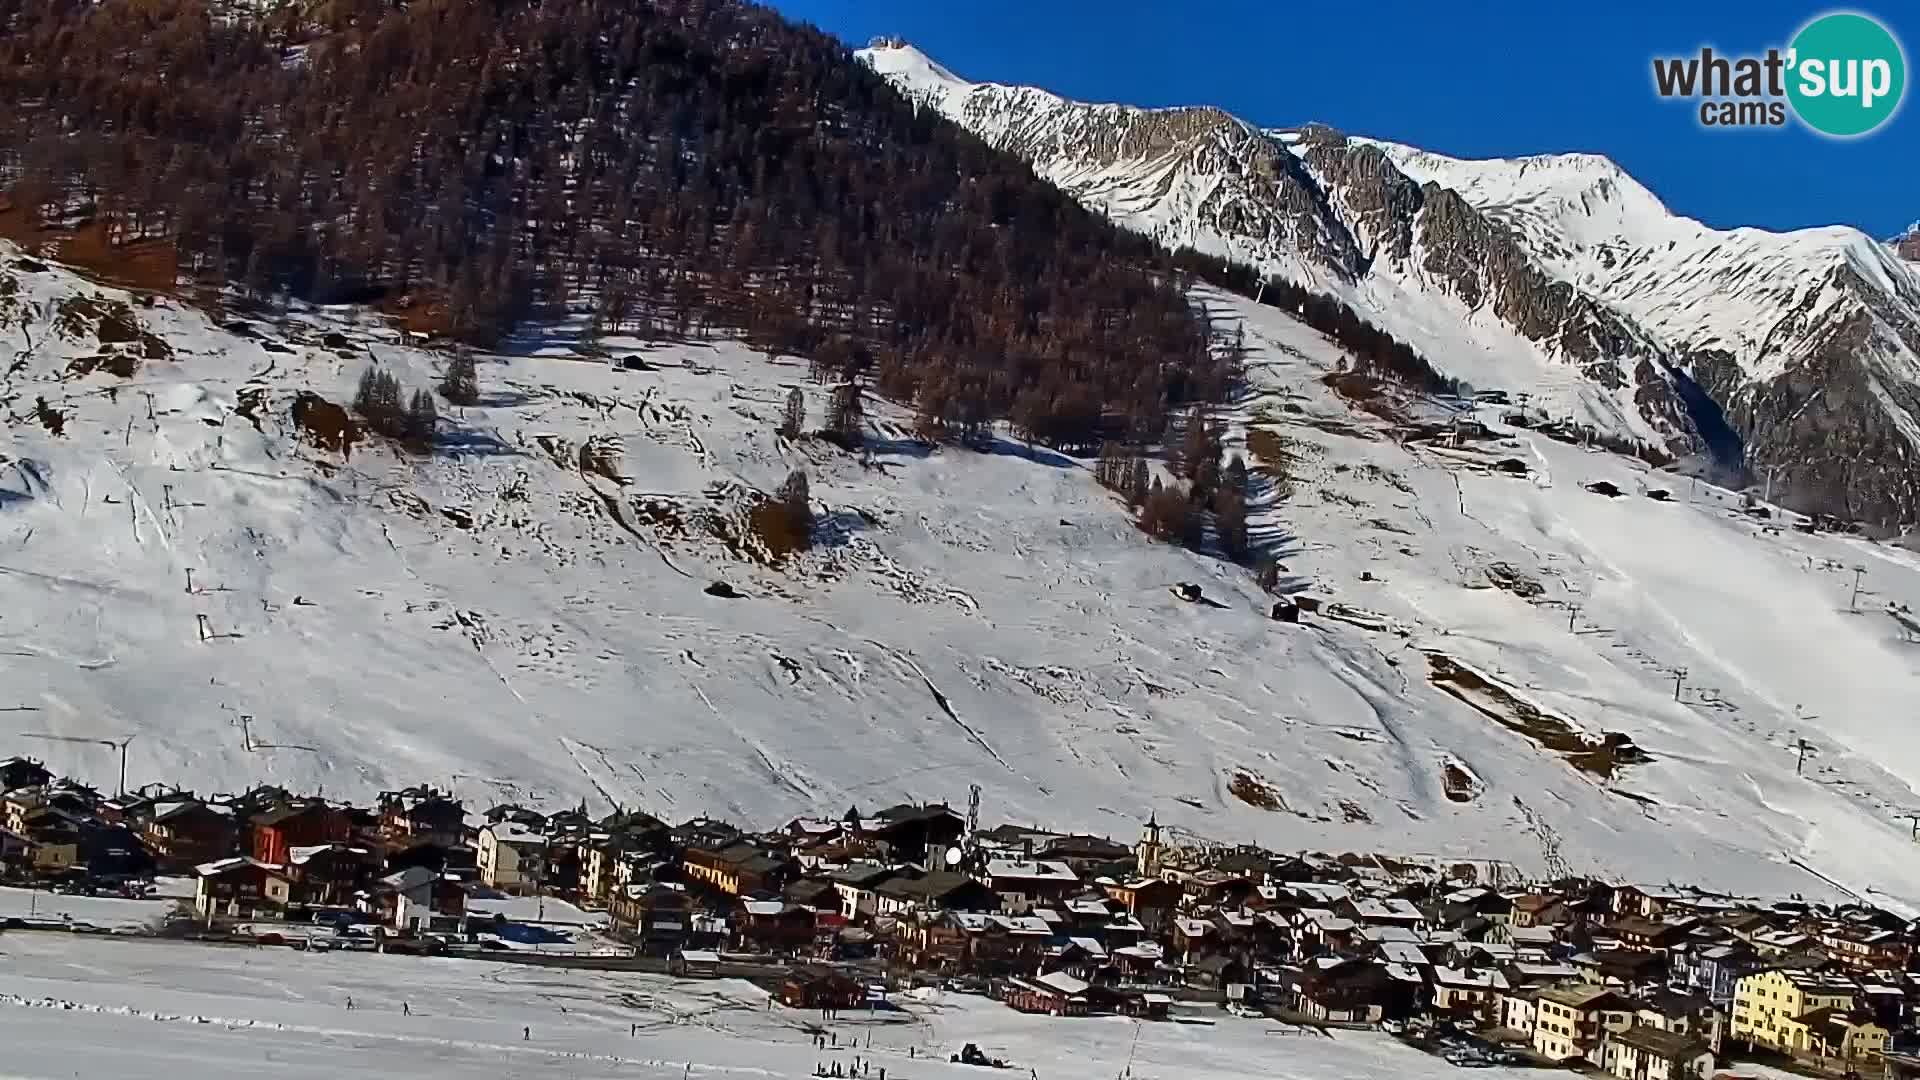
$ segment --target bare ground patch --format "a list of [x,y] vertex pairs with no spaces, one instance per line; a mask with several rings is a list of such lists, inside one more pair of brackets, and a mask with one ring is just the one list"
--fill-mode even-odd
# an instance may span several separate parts
[[1271,812],[1287,812],[1288,808],[1279,793],[1262,779],[1247,770],[1236,770],[1227,787],[1230,793],[1248,805]]
[[1508,729],[1524,735],[1544,749],[1562,756],[1572,767],[1604,780],[1612,780],[1620,767],[1648,763],[1652,758],[1623,733],[1607,731],[1596,741],[1559,717],[1547,713],[1509,688],[1495,682],[1442,653],[1427,652],[1431,683]]

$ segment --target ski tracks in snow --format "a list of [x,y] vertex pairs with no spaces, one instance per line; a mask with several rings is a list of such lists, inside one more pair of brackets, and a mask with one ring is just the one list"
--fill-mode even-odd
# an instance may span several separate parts
[[968,737],[994,760],[1009,772],[1017,772],[984,738],[980,733],[957,714],[949,700],[918,664],[902,651],[893,648],[873,639],[864,639],[870,644],[886,653],[913,672],[924,684],[943,713],[966,733]]

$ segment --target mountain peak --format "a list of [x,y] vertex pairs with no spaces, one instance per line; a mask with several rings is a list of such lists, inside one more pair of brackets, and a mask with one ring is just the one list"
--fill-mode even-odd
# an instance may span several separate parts
[[908,83],[916,88],[941,87],[965,90],[974,86],[901,37],[880,36],[870,40],[868,47],[855,51],[855,57],[883,77]]

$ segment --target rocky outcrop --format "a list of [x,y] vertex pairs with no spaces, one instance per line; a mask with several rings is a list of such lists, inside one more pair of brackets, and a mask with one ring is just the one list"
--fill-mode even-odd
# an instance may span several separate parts
[[1148,110],[1070,102],[1037,89],[969,84],[906,48],[864,55],[903,90],[1033,163],[1036,171],[1090,206],[1169,245],[1194,247],[1334,295],[1386,331],[1415,342],[1442,371],[1531,397],[1554,418],[1593,432],[1614,446],[1711,457],[1729,478],[1772,475],[1774,498],[1796,508],[1891,526],[1920,521],[1920,275],[1901,258],[1920,260],[1920,227],[1886,245],[1844,229],[1720,232],[1670,213],[1653,195],[1604,157],[1568,154],[1471,163],[1317,126],[1264,131],[1213,108]]
[[1893,241],[1894,250],[1901,258],[1914,262],[1920,262],[1920,222],[1916,222],[1903,234]]

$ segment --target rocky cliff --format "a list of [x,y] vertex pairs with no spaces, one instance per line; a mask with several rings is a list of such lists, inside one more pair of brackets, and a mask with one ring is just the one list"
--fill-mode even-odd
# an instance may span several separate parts
[[1583,153],[1471,162],[1311,124],[1295,129],[1262,129],[1215,108],[1145,109],[1070,101],[1039,89],[968,83],[907,44],[882,43],[860,55],[905,94],[1030,161],[1041,175],[1120,222],[1174,246],[1191,246],[1337,296],[1423,353],[1446,373],[1481,389],[1503,389],[1548,417],[1679,457],[1692,456],[1772,480],[1775,497],[1792,506],[1891,527],[1920,520],[1920,276],[1896,251],[1920,248],[1915,234],[1888,246],[1845,227],[1774,233],[1754,229],[1716,230],[1677,215],[1609,159]]

